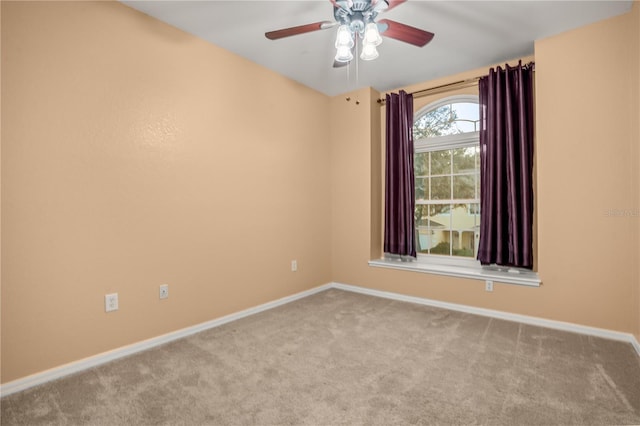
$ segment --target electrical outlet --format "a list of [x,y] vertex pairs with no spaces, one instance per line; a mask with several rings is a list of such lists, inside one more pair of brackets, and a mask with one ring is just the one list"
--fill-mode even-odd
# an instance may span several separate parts
[[291,271],[295,272],[296,270],[297,272],[297,260],[292,260],[291,263]]
[[492,292],[493,290],[493,281],[489,280],[485,281],[485,290],[488,292]]
[[160,285],[159,290],[159,298],[162,299],[167,299],[169,296],[169,290],[168,285],[164,284],[166,285]]
[[105,312],[109,312],[116,311],[119,309],[118,297],[118,293],[111,293],[113,294],[109,294],[105,295]]

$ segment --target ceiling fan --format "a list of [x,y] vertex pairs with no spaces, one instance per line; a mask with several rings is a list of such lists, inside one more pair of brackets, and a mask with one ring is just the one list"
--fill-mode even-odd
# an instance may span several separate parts
[[359,57],[364,60],[372,60],[378,57],[377,46],[382,42],[381,35],[420,47],[430,42],[434,36],[433,33],[391,20],[385,19],[375,21],[378,13],[389,10],[405,2],[407,0],[328,0],[333,4],[335,21],[322,21],[268,32],[264,34],[268,39],[273,40],[320,30],[331,28],[338,26],[338,30],[335,45],[337,51],[333,67],[347,66],[353,58],[353,49],[357,47],[357,39],[362,40],[362,51]]

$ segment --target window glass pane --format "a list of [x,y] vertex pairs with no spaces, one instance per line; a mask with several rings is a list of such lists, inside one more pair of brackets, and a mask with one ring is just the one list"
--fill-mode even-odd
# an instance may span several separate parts
[[429,191],[429,178],[421,178],[415,177],[415,196],[416,200],[427,200],[429,197],[428,189]]
[[415,216],[416,226],[423,227],[427,227],[429,220],[429,206],[422,204],[416,204],[415,209]]
[[447,200],[451,199],[451,176],[440,176],[438,177],[431,177],[431,200]]
[[429,153],[416,153],[414,156],[414,166],[415,176],[427,176],[429,173]]
[[430,219],[437,221],[439,225],[449,227],[450,225],[449,221],[449,217],[451,209],[451,204],[430,204],[429,215]]
[[475,175],[460,175],[456,176],[453,176],[453,199],[473,199],[475,194]]
[[464,230],[462,231],[453,232],[452,256],[467,257],[474,258],[475,235],[473,230]]
[[429,224],[432,231],[430,241],[431,245],[429,250],[430,254],[450,255],[450,245],[451,213],[451,204],[434,204],[429,206],[430,215],[429,216],[430,221]]
[[474,225],[473,229],[474,233],[474,258],[477,258],[478,252],[479,241],[480,231],[480,203],[470,204],[470,210],[474,217]]
[[458,133],[454,123],[456,117],[452,109],[451,105],[445,105],[428,112],[424,114],[415,121],[413,130],[415,139],[428,138],[428,137],[439,136]]
[[441,151],[437,151],[431,152],[431,175],[451,174],[451,150],[443,150]]
[[428,228],[424,227],[418,227],[417,239],[416,244],[417,242],[416,251],[419,253],[428,254],[429,252],[431,241],[430,243],[431,232]]
[[464,173],[475,172],[475,168],[476,152],[475,147],[468,147],[464,148],[459,148],[452,150],[453,164],[453,173]]
[[460,133],[465,133],[474,132],[478,130],[477,126],[477,122],[466,120],[456,120],[454,124],[457,129]]
[[[479,120],[479,108],[477,103],[469,102],[445,104],[431,110],[417,118],[414,123],[414,137],[420,149],[429,148],[429,141],[424,138],[447,136],[447,138],[438,140],[438,150],[424,153],[415,153],[414,160],[416,204],[415,210],[417,250],[423,254],[471,259],[476,258],[479,235],[479,147],[476,141],[473,146],[464,146],[470,142],[464,135],[457,139],[454,135],[478,131]],[[445,148],[450,141],[452,148]],[[469,203],[464,203],[460,200],[474,201]]]
[[417,232],[417,251],[421,253],[428,253],[431,245],[431,235],[433,232],[430,226],[429,213],[429,206],[417,204],[415,208],[415,217]]
[[450,245],[451,237],[451,231],[446,230],[440,232],[437,237],[438,237],[437,241],[430,250],[430,254],[451,255],[451,243]]
[[461,102],[452,104],[452,110],[456,115],[458,119],[461,119],[473,121],[479,121],[479,104],[475,103]]
[[441,106],[426,113],[417,118],[414,123],[414,136],[416,140],[418,139],[441,136],[465,133],[478,131],[479,115],[479,105],[476,103],[460,102]]

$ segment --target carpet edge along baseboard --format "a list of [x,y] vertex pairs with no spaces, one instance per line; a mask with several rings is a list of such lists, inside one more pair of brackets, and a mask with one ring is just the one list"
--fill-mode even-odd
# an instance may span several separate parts
[[633,334],[570,323],[482,308],[410,296],[340,283],[332,282],[326,284],[219,318],[112,350],[43,371],[0,385],[0,397],[7,396],[50,381],[58,379],[155,347],[252,315],[287,304],[329,289],[336,289],[411,303],[413,303],[495,318],[564,331],[595,336],[630,343],[640,358],[640,344]]

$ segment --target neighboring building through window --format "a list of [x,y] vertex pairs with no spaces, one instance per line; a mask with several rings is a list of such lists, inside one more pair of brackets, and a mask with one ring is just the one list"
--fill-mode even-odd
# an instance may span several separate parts
[[453,261],[462,263],[476,260],[479,239],[480,219],[479,109],[477,96],[466,95],[449,97],[429,105],[417,112],[414,122],[414,163],[416,208],[415,213],[418,257],[425,260]]

